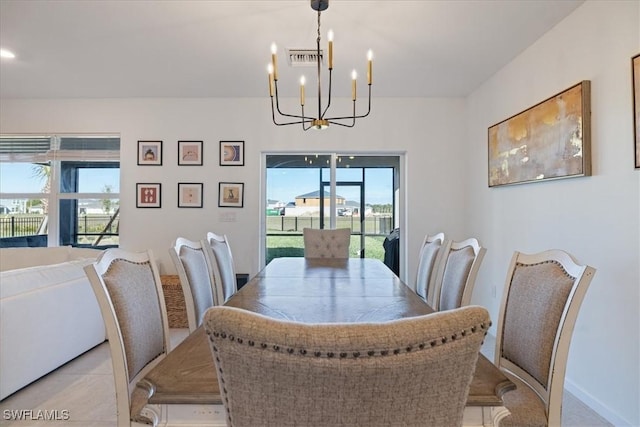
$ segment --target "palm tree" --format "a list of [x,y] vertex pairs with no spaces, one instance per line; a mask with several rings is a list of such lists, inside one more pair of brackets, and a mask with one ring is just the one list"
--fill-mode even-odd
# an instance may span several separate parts
[[[33,177],[38,178],[42,181],[44,181],[44,184],[41,190],[42,193],[46,194],[50,194],[51,184],[51,166],[47,163],[36,163],[32,165],[32,169]],[[48,206],[49,200],[47,196],[46,198],[40,199],[43,207],[43,213],[46,215],[48,212]]]
[[[112,200],[107,198],[106,198],[102,200],[102,205],[103,211],[107,214],[111,213],[112,207]],[[103,192],[107,194],[108,194],[112,193],[112,186],[107,184],[103,188]]]

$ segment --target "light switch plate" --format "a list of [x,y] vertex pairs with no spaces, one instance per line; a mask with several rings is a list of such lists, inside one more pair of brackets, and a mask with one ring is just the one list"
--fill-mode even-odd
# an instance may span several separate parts
[[220,213],[219,220],[221,222],[236,222],[236,213],[234,212],[223,212],[225,213]]

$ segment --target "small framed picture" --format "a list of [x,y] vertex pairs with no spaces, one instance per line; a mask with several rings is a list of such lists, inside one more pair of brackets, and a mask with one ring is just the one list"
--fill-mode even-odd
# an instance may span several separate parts
[[193,166],[203,166],[203,157],[202,153],[203,147],[203,141],[178,141],[178,165]]
[[161,183],[137,183],[136,196],[136,208],[161,208]]
[[178,183],[178,208],[203,208],[203,183]]
[[241,208],[243,207],[244,189],[244,183],[220,182],[219,185],[219,196],[218,207],[234,207]]
[[244,141],[220,141],[220,166],[244,166]]
[[144,141],[138,140],[138,165],[143,165],[162,166],[162,141]]

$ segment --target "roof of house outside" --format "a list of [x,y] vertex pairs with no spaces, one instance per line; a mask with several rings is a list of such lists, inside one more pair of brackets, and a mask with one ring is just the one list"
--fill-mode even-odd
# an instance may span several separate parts
[[[320,198],[320,191],[318,190],[316,191],[310,192],[305,194],[296,196],[296,199],[303,198]],[[324,197],[327,198],[331,197],[331,196],[330,192],[325,192]],[[336,198],[340,199],[344,199],[344,197],[336,194]]]

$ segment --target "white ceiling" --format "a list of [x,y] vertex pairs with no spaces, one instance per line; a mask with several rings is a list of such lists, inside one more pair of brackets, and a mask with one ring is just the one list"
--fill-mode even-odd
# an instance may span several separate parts
[[[14,60],[2,59],[0,69],[0,98],[198,97],[262,97],[268,94],[266,66],[270,59],[270,45],[274,40],[279,46],[280,94],[296,97],[298,77],[304,72],[311,92],[316,80],[314,68],[291,68],[286,65],[284,47],[315,48],[317,15],[310,7],[308,0],[271,1],[245,1],[57,0],[0,0],[0,46],[17,54]],[[373,49],[373,95],[388,97],[451,97],[466,96],[488,78],[579,6],[584,0],[487,0],[365,1],[334,0],[321,17],[322,46],[326,46],[326,31],[331,28],[335,32],[333,85],[337,96],[349,96],[351,70],[356,67],[364,77],[367,49]],[[364,79],[360,79],[359,93],[365,93]]]

